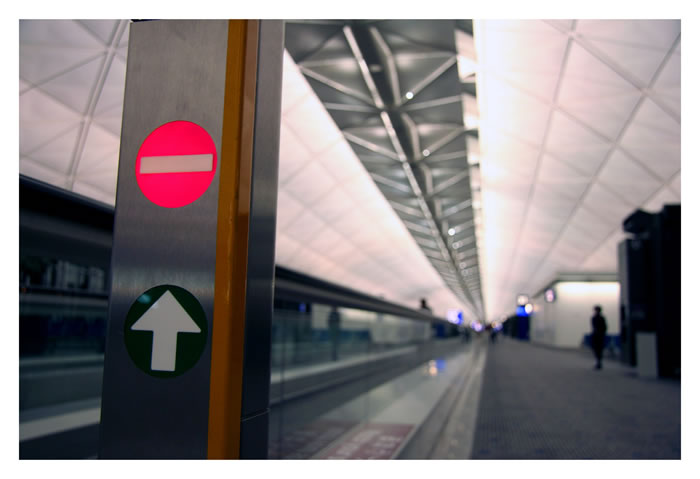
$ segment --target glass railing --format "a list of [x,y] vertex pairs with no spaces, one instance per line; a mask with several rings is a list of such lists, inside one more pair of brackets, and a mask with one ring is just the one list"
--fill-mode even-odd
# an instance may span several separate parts
[[284,308],[276,307],[274,314],[272,339],[271,410],[269,428],[269,444],[268,457],[274,459],[312,459],[343,435],[367,422],[389,406],[401,393],[396,391],[379,394],[367,394],[372,390],[450,350],[458,348],[461,339],[457,336],[436,338],[429,321],[410,319],[370,311],[310,303],[289,303]]

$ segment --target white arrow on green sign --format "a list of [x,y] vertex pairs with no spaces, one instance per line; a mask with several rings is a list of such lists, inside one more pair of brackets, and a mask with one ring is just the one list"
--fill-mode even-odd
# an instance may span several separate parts
[[196,364],[207,343],[207,325],[206,316],[200,304],[194,296],[183,288],[171,285],[161,285],[150,289],[137,298],[129,310],[125,324],[125,344],[130,357],[138,367],[148,374],[158,377],[169,377],[181,374]]

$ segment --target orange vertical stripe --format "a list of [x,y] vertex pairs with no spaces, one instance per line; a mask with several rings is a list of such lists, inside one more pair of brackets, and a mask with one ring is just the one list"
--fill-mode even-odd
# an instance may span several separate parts
[[259,21],[231,20],[229,25],[220,171],[214,300],[214,314],[213,318],[208,437],[208,459],[233,459],[239,457],[245,311],[247,260],[255,105]]

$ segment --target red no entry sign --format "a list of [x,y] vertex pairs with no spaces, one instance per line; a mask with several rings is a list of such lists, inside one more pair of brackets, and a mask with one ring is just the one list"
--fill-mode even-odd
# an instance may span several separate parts
[[135,166],[137,183],[146,197],[159,206],[170,208],[182,207],[196,201],[208,188],[216,172],[217,160],[216,147],[210,135],[199,125],[186,121],[174,121],[162,125],[156,129],[145,139],[138,152]]

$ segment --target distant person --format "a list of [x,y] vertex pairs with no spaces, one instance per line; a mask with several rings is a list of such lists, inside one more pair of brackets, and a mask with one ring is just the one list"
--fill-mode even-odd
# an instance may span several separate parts
[[420,303],[420,310],[422,310],[432,314],[432,307],[431,309],[429,305],[428,307],[427,301],[425,298],[421,298]]
[[593,350],[596,358],[596,362],[595,369],[602,369],[602,359],[606,336],[607,328],[606,318],[601,314],[602,310],[601,306],[597,305],[594,308],[594,314],[591,319],[592,329],[591,341]]
[[340,329],[341,317],[338,311],[336,306],[333,306],[328,316],[328,324],[329,336],[331,344],[331,357],[332,361],[338,361],[338,349],[340,338]]

